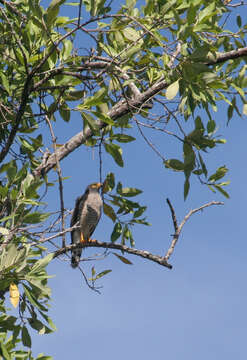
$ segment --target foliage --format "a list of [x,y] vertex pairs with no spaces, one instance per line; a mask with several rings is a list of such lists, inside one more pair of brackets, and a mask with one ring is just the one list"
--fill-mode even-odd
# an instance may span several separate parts
[[[42,192],[46,193],[53,184],[48,178],[49,169],[57,167],[60,184],[64,181],[59,174],[58,163],[80,145],[92,147],[98,146],[120,167],[128,166],[124,158],[123,147],[136,140],[131,132],[134,127],[162,160],[165,169],[184,173],[184,196],[185,200],[191,190],[191,177],[196,178],[210,189],[228,197],[225,187],[229,182],[222,180],[228,171],[225,165],[219,164],[218,169],[210,170],[210,163],[205,161],[205,155],[226,142],[217,135],[217,124],[214,113],[222,103],[226,105],[227,125],[232,120],[234,113],[247,115],[245,94],[247,85],[246,70],[246,27],[240,15],[235,15],[235,10],[220,0],[179,0],[165,1],[146,0],[145,6],[137,7],[135,0],[127,0],[114,13],[110,5],[103,0],[84,0],[79,3],[67,3],[63,0],[52,0],[46,8],[41,5],[39,0],[0,0],[0,30],[2,35],[0,41],[0,128],[0,234],[1,238],[0,273],[1,314],[0,325],[0,358],[5,359],[34,359],[30,349],[32,344],[30,327],[40,334],[47,334],[55,330],[55,326],[47,314],[51,294],[47,283],[49,276],[46,269],[53,256],[49,247],[43,247],[45,235],[51,228],[46,224],[47,219],[52,223],[51,214],[43,211]],[[136,198],[142,191],[133,187],[123,187],[121,180],[115,183],[115,175],[109,172],[104,183],[104,213],[114,222],[110,242],[134,246],[133,226],[137,224],[149,225],[144,214],[146,206],[140,205]],[[45,149],[50,144],[45,135],[44,129],[46,125],[51,128],[55,122],[68,126],[74,115],[79,113],[83,122],[83,130],[64,145],[56,144],[55,135],[52,139],[56,156]],[[166,139],[175,138],[178,142],[175,152],[169,160],[162,155],[164,149],[158,150],[144,135],[142,128],[161,133]],[[9,295],[13,305],[18,307],[19,315],[13,316],[5,303]],[[97,274],[93,266],[90,281],[95,281],[111,271],[105,270]],[[124,256],[114,253],[124,264],[132,264]],[[81,48],[80,43],[85,37],[89,48]],[[51,357],[41,354],[36,359],[47,360]],[[68,8],[76,17],[64,16]],[[79,13],[81,5],[86,16],[82,18]],[[63,220],[64,210],[61,206],[61,216]],[[236,16],[236,24],[231,24]]]

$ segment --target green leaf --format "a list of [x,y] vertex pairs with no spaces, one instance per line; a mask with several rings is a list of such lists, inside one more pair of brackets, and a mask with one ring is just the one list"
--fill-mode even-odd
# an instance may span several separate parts
[[136,30],[132,28],[128,27],[126,27],[123,31],[124,36],[129,40],[132,41],[137,41],[140,37],[140,36]]
[[113,173],[109,173],[106,178],[103,184],[103,193],[106,193],[112,190],[115,186],[115,177]]
[[131,142],[135,140],[137,140],[133,137],[125,134],[115,134],[110,138],[116,140],[117,140],[118,142],[125,143]]
[[33,224],[42,222],[43,221],[47,219],[50,215],[50,213],[46,213],[32,212],[34,213],[30,213],[24,216],[23,221],[25,223]]
[[179,80],[176,81],[167,87],[166,93],[166,97],[168,100],[172,100],[177,94],[179,90]]
[[22,283],[25,294],[32,305],[37,308],[41,311],[47,311],[47,309],[41,304],[36,300],[32,294],[32,291],[27,285],[23,284]]
[[135,218],[139,217],[144,213],[147,208],[146,206],[142,206],[144,207],[140,207],[139,209],[135,211],[133,217]]
[[17,168],[14,162],[13,163],[12,161],[11,166],[10,165],[7,169],[7,176],[10,183],[12,183],[14,180],[17,173]]
[[71,57],[71,52],[73,48],[73,45],[71,41],[67,39],[63,42],[63,60],[66,60],[70,55]]
[[89,114],[85,112],[81,112],[81,115],[84,121],[84,126],[87,125],[89,126],[92,131],[98,130],[99,128],[97,123],[95,119],[96,118],[94,118]]
[[56,19],[59,11],[60,5],[61,5],[66,1],[64,0],[52,0],[48,8],[46,13],[47,19],[47,23],[48,27],[52,26],[52,24]]
[[27,329],[24,325],[22,328],[21,338],[22,336],[22,342],[24,346],[31,348],[31,338]]
[[175,171],[184,171],[184,163],[179,160],[175,159],[169,159],[164,162],[166,168],[169,168]]
[[28,274],[29,275],[39,272],[40,270],[45,268],[53,258],[54,257],[54,253],[51,253],[49,254],[43,258],[37,261],[36,261],[31,270]]
[[223,195],[227,198],[230,198],[229,194],[219,185],[215,184],[212,186],[216,189]]
[[247,115],[247,104],[244,104],[243,107],[243,114],[246,115]]
[[190,187],[190,183],[188,178],[186,178],[184,185],[184,199],[185,201],[187,197],[189,192]]
[[207,124],[207,130],[208,134],[213,133],[215,131],[216,125],[215,121],[213,120],[209,120]]
[[114,222],[116,221],[116,215],[112,207],[109,205],[105,203],[104,202],[103,209],[104,213]]
[[114,125],[114,123],[115,125],[114,120],[111,119],[108,115],[103,113],[99,111],[91,111],[93,114],[103,122],[110,125]]
[[212,182],[218,181],[219,180],[225,176],[225,175],[228,171],[228,169],[224,166],[221,167],[220,166],[214,174],[210,176],[208,180]]
[[117,222],[119,223],[116,223],[113,229],[111,236],[111,242],[115,242],[120,236],[122,233],[122,227],[121,223]]
[[200,164],[202,168],[203,172],[205,176],[206,177],[207,177],[207,173],[208,174],[206,166],[201,155],[200,154],[199,152],[199,158]]
[[124,165],[122,157],[122,151],[121,147],[115,144],[109,143],[104,143],[105,150],[111,155],[117,164],[121,167],[125,166]]
[[198,23],[198,24],[202,22],[202,20],[206,20],[205,18],[209,16],[212,17],[214,14],[215,7],[215,3],[213,1],[209,6],[205,7],[202,11],[199,12]]
[[121,195],[127,197],[133,197],[137,195],[142,193],[142,190],[135,188],[130,187],[126,187],[121,189]]
[[69,106],[65,103],[63,103],[59,108],[59,113],[64,121],[67,122],[69,122],[70,118],[70,114],[71,114]]
[[0,74],[1,81],[2,79],[2,84],[4,88],[8,93],[9,95],[10,91],[9,83],[8,79],[2,71]]
[[111,272],[113,270],[108,269],[110,270],[107,270],[103,271],[98,274],[93,278],[88,279],[91,281],[99,280],[98,279],[100,278]]
[[77,106],[78,109],[81,110],[87,109],[91,107],[92,106],[100,105],[103,100],[105,96],[107,91],[106,88],[101,88],[100,90],[96,92],[93,96],[86,98],[83,103]]
[[7,360],[11,360],[12,357],[11,356],[7,350],[7,349],[3,343],[4,342],[0,341],[0,349],[2,354],[0,354],[4,357],[1,359]]
[[124,257],[114,252],[111,252],[124,263],[126,264],[133,265],[133,263],[131,261]]
[[242,20],[240,15],[237,15],[236,20],[237,24],[239,28],[242,26]]

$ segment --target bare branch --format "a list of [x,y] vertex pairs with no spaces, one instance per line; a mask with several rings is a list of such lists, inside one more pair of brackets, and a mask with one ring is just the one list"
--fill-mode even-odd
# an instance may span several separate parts
[[167,262],[173,253],[177,242],[183,227],[190,217],[195,213],[199,211],[202,211],[204,208],[209,207],[213,205],[224,205],[224,203],[222,202],[216,201],[212,201],[203,205],[198,208],[190,210],[187,215],[186,215],[182,221],[179,226],[178,226],[174,209],[171,204],[171,202],[167,198],[167,202],[171,211],[171,213],[175,230],[175,235],[174,233],[173,238],[170,247],[167,252],[164,258]]

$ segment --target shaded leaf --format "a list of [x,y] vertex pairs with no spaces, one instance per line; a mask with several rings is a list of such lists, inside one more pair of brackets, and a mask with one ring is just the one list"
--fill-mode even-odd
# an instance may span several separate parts
[[22,342],[24,346],[31,348],[31,338],[27,329],[24,325],[22,328],[21,338],[22,336]]
[[109,143],[105,143],[104,145],[105,149],[113,158],[117,164],[121,167],[125,166],[124,165],[122,157],[122,151],[121,147],[115,144]]
[[169,168],[175,171],[184,171],[184,163],[179,160],[175,159],[170,159],[164,162],[166,168]]
[[212,175],[210,176],[208,180],[214,182],[219,180],[225,176],[225,175],[228,171],[228,169],[224,166],[220,167],[219,167],[216,172]]
[[106,178],[103,184],[102,190],[104,194],[105,193],[106,193],[112,190],[115,186],[115,177],[113,173],[109,173]]
[[133,137],[125,134],[115,134],[110,138],[117,140],[119,142],[126,143],[131,142],[135,140],[137,140]]
[[186,178],[184,185],[184,199],[185,201],[187,197],[189,192],[190,187],[190,183],[188,178]]
[[106,215],[114,222],[116,221],[116,215],[112,207],[109,205],[105,203],[103,205],[103,210]]
[[28,214],[24,216],[23,221],[23,222],[33,224],[41,222],[47,219],[50,215],[50,213],[44,213],[34,212],[29,214]]
[[122,233],[122,227],[121,223],[117,222],[119,223],[116,223],[113,229],[111,236],[111,242],[115,242],[120,236]]

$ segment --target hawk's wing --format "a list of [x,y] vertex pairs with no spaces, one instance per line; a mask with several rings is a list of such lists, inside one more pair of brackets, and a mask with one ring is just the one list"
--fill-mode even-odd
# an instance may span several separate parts
[[[88,194],[87,190],[82,196],[76,198],[75,207],[73,211],[70,225],[71,227],[73,226],[79,221],[81,212],[86,200]],[[72,256],[71,259],[71,265],[74,269],[75,268],[79,265],[80,258],[81,256],[82,250],[80,247],[79,249],[75,249],[71,251]],[[72,231],[71,232],[71,244],[78,243],[80,242],[80,229],[76,229]]]
[[[87,193],[86,192],[81,196],[77,197],[75,204],[75,206],[72,214],[70,226],[72,227],[73,226],[78,222],[80,218],[80,214],[82,210],[82,209],[87,197]],[[72,245],[74,243],[73,239],[73,235],[76,230],[73,230],[71,233],[71,241]]]

